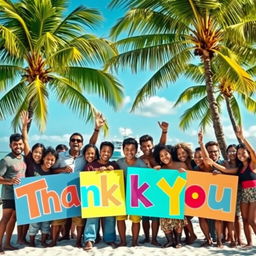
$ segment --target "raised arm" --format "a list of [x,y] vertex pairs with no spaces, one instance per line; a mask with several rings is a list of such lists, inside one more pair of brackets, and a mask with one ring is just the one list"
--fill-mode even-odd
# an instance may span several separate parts
[[203,142],[203,133],[201,129],[198,134],[198,143],[200,146],[201,150],[204,163],[205,167],[208,169],[212,168],[211,167],[211,165],[210,165],[208,160],[206,159],[209,159],[209,155],[207,150]]
[[102,114],[101,113],[97,113],[95,117],[95,126],[94,131],[89,141],[89,144],[95,145],[97,142],[98,137],[99,133],[99,132],[101,128],[105,123],[105,120]]
[[28,155],[31,149],[29,143],[27,129],[27,127],[31,120],[28,116],[28,112],[26,111],[22,111],[21,114],[21,118],[20,116],[21,122],[21,126],[22,124],[21,130],[23,138],[24,144],[24,151],[25,155]]
[[243,132],[241,127],[237,126],[236,129],[236,133],[237,137],[241,140],[241,142],[245,144],[246,148],[249,152],[251,157],[252,162],[255,164],[256,164],[256,154],[255,150],[245,137],[244,138]]
[[205,165],[206,163],[211,166],[220,171],[223,173],[228,174],[236,174],[238,170],[238,168],[228,168],[215,162],[211,159],[209,158],[208,158],[204,159],[204,161]]
[[165,122],[161,122],[161,124],[158,120],[159,127],[160,127],[162,131],[160,139],[159,144],[161,144],[165,145],[167,141],[167,136],[169,123]]

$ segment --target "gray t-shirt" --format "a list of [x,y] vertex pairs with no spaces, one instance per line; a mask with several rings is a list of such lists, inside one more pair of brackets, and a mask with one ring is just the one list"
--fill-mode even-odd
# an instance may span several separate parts
[[117,163],[120,168],[120,169],[124,171],[124,178],[126,179],[127,168],[130,167],[135,167],[148,168],[148,167],[144,162],[142,159],[138,158],[137,159],[135,163],[133,164],[135,165],[128,165],[125,159],[126,158],[122,158],[118,160],[117,159]]
[[[19,178],[23,178],[25,177],[26,165],[24,161],[24,157],[18,158],[12,153],[7,154],[4,158],[0,160],[0,175],[4,178],[10,179],[15,177]],[[2,187],[2,193],[1,195],[2,199],[7,200],[13,200],[14,198],[14,194],[13,185],[9,185],[3,184]]]

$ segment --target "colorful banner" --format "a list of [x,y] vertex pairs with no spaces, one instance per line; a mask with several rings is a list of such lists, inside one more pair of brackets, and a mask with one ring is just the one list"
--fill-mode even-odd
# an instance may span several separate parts
[[[81,189],[79,183],[79,173],[48,175],[21,179],[21,184],[14,186],[17,221],[18,225],[66,218],[78,216],[81,216],[81,209],[80,205],[82,205],[82,215],[84,218],[93,217],[114,216],[125,215],[127,210],[127,214],[132,215],[175,218],[180,219],[184,218],[184,215],[229,221],[234,221],[236,204],[238,177],[231,175],[214,175],[210,173],[191,171],[180,173],[176,170],[157,170],[146,168],[133,168],[129,167],[127,171],[126,196],[126,203],[125,201],[124,182],[123,171],[119,170],[115,171],[93,172],[80,172],[80,179]],[[80,200],[79,191],[81,194],[81,203]]]
[[76,216],[81,216],[81,212],[79,192],[79,173],[72,173],[68,174],[60,174],[41,176],[26,178],[21,179],[21,183],[14,187],[16,211],[17,217],[17,224],[19,225],[54,220],[68,218]]
[[125,204],[124,181],[123,170],[116,170],[114,171],[92,171],[80,172],[80,181],[81,197],[82,217],[84,218],[97,217],[126,215]]
[[187,180],[185,200],[186,205],[185,210],[185,215],[192,216],[196,216],[204,218],[214,219],[228,221],[234,222],[235,217],[236,205],[237,191],[238,177],[233,175],[226,175],[220,174],[214,175],[211,173],[198,172],[192,171],[187,171]]
[[181,173],[176,170],[168,170],[164,169],[160,170],[156,170],[147,168],[141,168],[129,167],[127,170],[126,205],[127,213],[131,215],[148,216],[181,219],[184,219],[184,202],[185,194],[186,176],[186,172]]

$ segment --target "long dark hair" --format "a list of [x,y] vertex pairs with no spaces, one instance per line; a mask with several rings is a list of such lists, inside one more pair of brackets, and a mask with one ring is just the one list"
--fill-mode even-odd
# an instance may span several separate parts
[[[245,144],[238,144],[236,147],[237,152],[236,156],[237,156],[238,152],[239,149],[244,149],[248,152],[249,156],[248,160],[247,158],[248,164],[251,162],[251,157],[250,153],[246,147]],[[239,169],[243,168],[243,163],[237,158],[239,157],[236,157],[237,164],[237,165]]]

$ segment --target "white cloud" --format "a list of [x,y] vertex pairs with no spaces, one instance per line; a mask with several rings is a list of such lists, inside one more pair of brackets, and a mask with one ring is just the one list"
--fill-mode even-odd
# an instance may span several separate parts
[[256,125],[252,126],[249,127],[249,128],[244,131],[244,135],[247,137],[256,137]]
[[141,106],[140,108],[135,111],[135,114],[147,117],[153,117],[161,115],[167,115],[174,114],[175,112],[173,109],[173,107],[174,103],[170,101],[163,97],[153,96],[145,101]]
[[122,107],[124,107],[131,102],[131,97],[129,96],[125,96],[125,98],[123,100]]
[[121,136],[126,137],[132,135],[133,131],[129,128],[125,128],[121,127],[120,126],[119,131],[121,135]]

